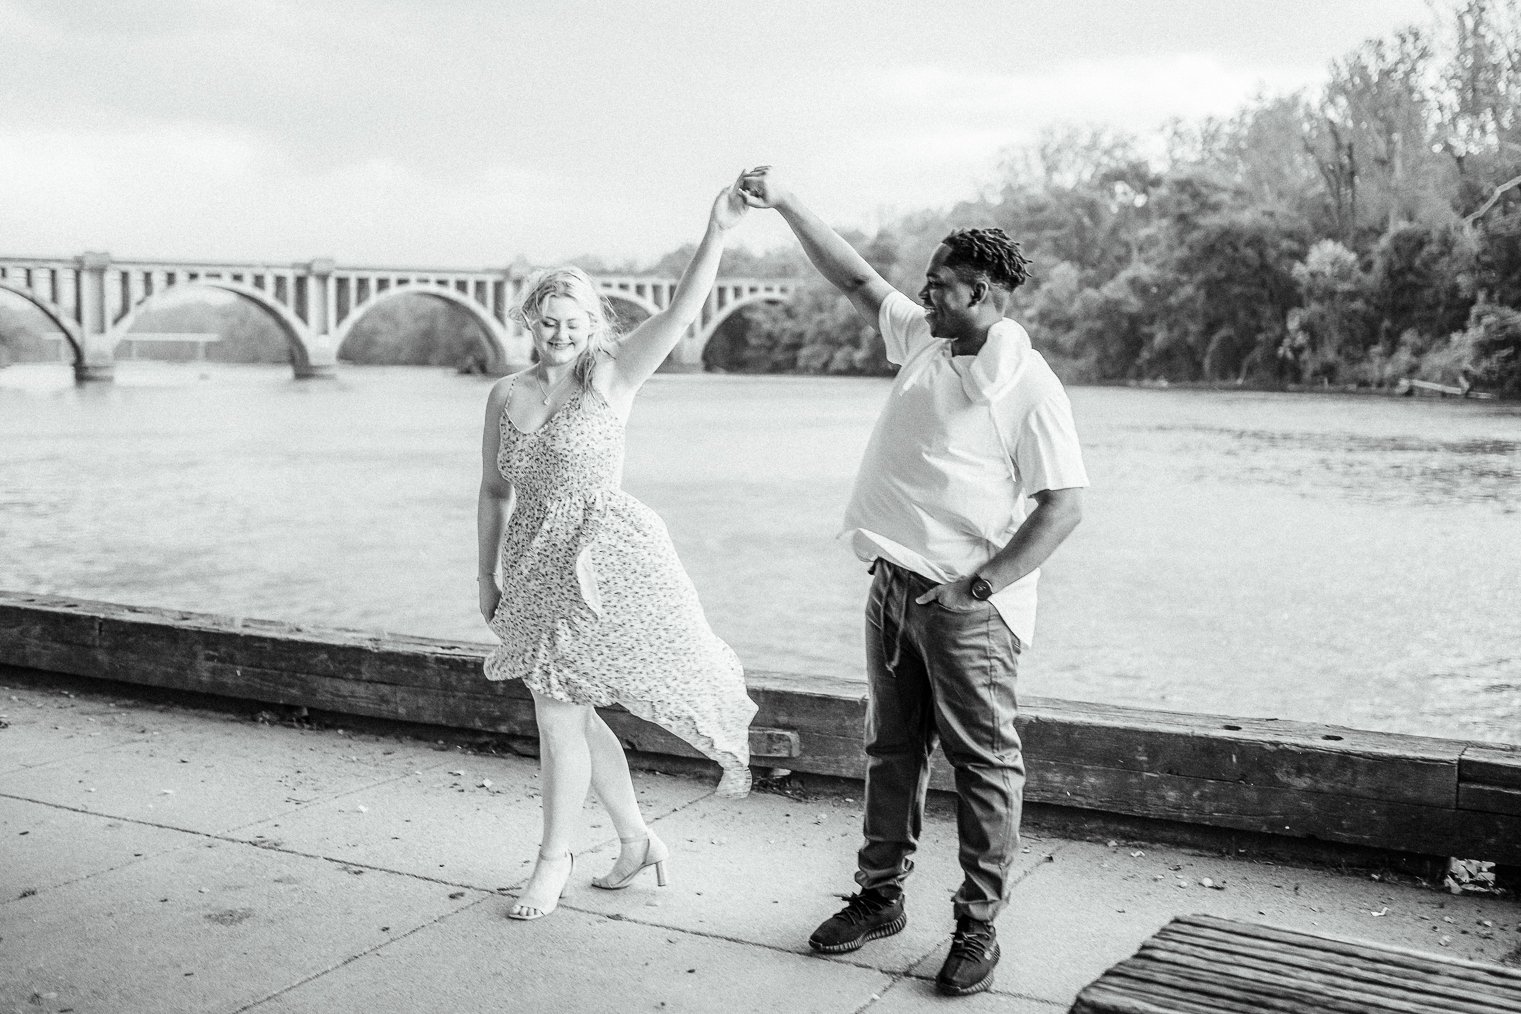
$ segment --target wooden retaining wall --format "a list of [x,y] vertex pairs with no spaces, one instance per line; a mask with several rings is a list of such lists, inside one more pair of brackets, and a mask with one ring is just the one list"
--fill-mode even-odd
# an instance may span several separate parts
[[[1521,864],[1521,746],[1388,734],[1296,722],[1165,712],[1038,698],[1024,698],[1020,726],[1029,766],[1026,800],[1111,813],[1421,854]],[[484,646],[0,591],[0,664],[33,670],[192,691],[355,715],[530,737],[535,735],[531,699],[519,682],[490,683],[480,673]],[[860,737],[866,708],[862,683],[752,671],[746,677],[759,709],[751,735],[755,764],[860,779],[865,766]],[[615,709],[604,716],[632,750],[695,757],[694,749],[662,730]],[[948,766],[939,764],[932,785],[951,789]]]

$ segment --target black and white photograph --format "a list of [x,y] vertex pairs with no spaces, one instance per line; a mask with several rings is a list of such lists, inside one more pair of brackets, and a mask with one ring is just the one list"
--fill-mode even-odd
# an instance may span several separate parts
[[1514,1014],[1521,1011],[1521,0],[977,0],[740,4],[687,0],[0,0],[0,1014],[419,1014],[423,1012],[1163,1014]]

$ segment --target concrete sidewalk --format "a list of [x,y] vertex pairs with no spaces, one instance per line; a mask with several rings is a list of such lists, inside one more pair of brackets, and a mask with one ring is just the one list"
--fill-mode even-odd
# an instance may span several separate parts
[[1178,913],[1207,912],[1514,965],[1521,962],[1521,908],[1514,900],[1449,894],[1381,877],[1211,855],[1176,848],[1027,834],[1012,904],[998,924],[1005,955],[992,994],[944,999],[932,987],[952,930],[948,898],[958,882],[952,821],[931,818],[909,894],[909,928],[850,955],[824,959],[809,953],[805,938],[849,890],[859,832],[859,799],[830,793],[810,799],[759,793],[739,802],[714,799],[709,782],[636,771],[635,781],[649,819],[673,850],[670,887],[660,890],[648,872],[625,892],[594,891],[587,882],[612,864],[618,843],[600,810],[589,804],[570,892],[554,915],[528,924],[504,919],[510,894],[528,875],[539,832],[536,762],[390,735],[260,724],[242,716],[116,696],[10,685],[0,695],[0,1013],[493,1011],[896,1012],[942,1007],[968,1012],[1062,1012],[1080,989]]

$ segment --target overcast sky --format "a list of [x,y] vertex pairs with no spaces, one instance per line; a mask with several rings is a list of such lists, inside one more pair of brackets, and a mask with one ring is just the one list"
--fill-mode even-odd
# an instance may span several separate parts
[[[1328,63],[1365,40],[1432,17],[1427,0],[873,0],[869,2],[674,0],[567,2],[532,0],[0,0],[0,255],[73,255],[91,248],[127,257],[292,261],[327,255],[347,264],[480,267],[561,259],[585,252],[644,260],[698,236],[712,194],[745,164],[775,163],[827,220],[869,228],[884,211],[945,206],[990,180],[1002,153],[1059,121],[1107,123],[1147,133],[1169,118],[1230,113],[1258,91],[1282,92],[1323,81]],[[787,236],[770,214],[745,225],[751,246],[766,247]]]

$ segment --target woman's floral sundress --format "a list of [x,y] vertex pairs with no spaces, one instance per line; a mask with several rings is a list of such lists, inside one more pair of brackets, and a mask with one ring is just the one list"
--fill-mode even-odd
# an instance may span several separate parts
[[565,702],[603,707],[615,704],[674,733],[724,768],[717,792],[735,797],[749,791],[748,727],[757,707],[747,695],[741,664],[732,649],[712,632],[662,521],[651,509],[621,489],[624,448],[624,425],[598,393],[579,387],[574,395],[536,431],[522,432],[502,410],[497,467],[516,493],[501,547],[502,601],[489,626],[502,642],[485,660],[485,676],[492,680],[520,679],[535,692]]

